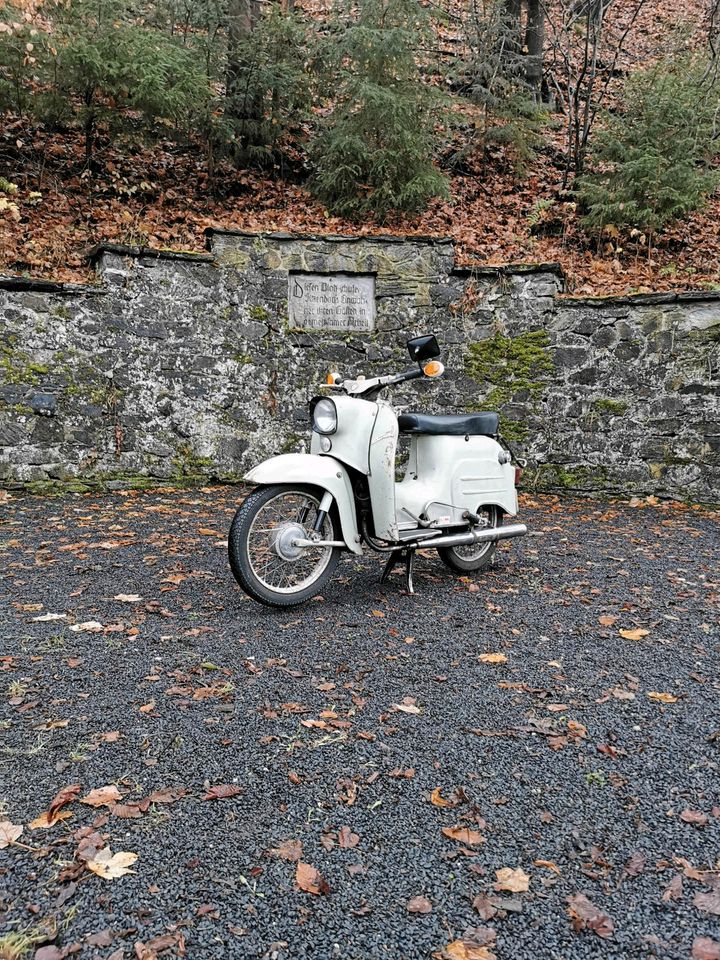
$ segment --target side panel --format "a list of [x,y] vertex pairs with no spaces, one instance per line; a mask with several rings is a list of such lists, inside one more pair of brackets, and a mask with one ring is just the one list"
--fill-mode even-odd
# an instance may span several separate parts
[[352,487],[348,473],[341,463],[329,456],[318,456],[311,454],[286,454],[269,459],[251,470],[244,478],[247,482],[259,485],[297,483],[315,485],[331,493],[337,504],[343,538],[349,550],[357,554],[362,554]]
[[474,511],[482,505],[497,505],[511,515],[517,514],[517,498],[514,483],[514,469],[511,464],[501,464],[497,458],[502,449],[494,439],[485,437],[473,437],[417,436],[415,472],[409,471],[397,488],[398,514],[400,521],[406,521],[409,517],[401,511],[404,506],[418,517],[422,512],[442,526],[448,525],[446,518],[451,514],[448,506]]
[[388,540],[397,540],[399,535],[395,506],[395,462],[398,433],[398,425],[396,415],[390,406],[380,403],[370,444],[370,465],[369,488],[376,537]]

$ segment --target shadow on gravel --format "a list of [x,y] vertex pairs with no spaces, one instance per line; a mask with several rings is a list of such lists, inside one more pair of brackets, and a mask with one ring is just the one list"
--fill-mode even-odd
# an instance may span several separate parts
[[228,488],[50,499],[16,498],[0,508],[1,745],[0,958],[256,957],[370,960],[634,957],[709,958],[720,935],[720,626],[720,528],[717,515],[670,505],[614,504],[526,497],[522,515],[533,534],[499,550],[497,568],[477,578],[453,576],[430,552],[417,559],[415,596],[405,595],[399,573],[380,587],[381,560],[343,561],[325,597],[284,613],[267,610],[244,597],[227,570],[224,540],[238,494]]

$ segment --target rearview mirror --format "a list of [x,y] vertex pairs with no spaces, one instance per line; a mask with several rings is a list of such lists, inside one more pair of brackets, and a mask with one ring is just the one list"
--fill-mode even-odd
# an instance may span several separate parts
[[439,356],[441,352],[436,336],[431,334],[413,338],[407,341],[407,348],[411,359],[421,364],[424,361],[432,359]]

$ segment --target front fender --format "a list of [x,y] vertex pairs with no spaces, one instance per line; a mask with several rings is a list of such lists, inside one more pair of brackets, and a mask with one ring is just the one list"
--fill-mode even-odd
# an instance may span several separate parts
[[357,554],[362,554],[358,529],[353,490],[349,475],[345,467],[333,457],[310,454],[301,454],[293,453],[276,456],[256,466],[245,475],[244,480],[255,485],[284,484],[299,483],[321,487],[332,495],[337,505],[343,538],[349,550]]

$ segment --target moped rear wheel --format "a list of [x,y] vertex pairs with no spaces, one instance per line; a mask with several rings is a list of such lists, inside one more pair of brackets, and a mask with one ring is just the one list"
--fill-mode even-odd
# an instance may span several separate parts
[[[274,485],[258,488],[246,498],[233,519],[228,540],[229,563],[235,578],[246,593],[254,599],[269,606],[286,607],[298,605],[318,594],[331,577],[340,558],[341,549],[337,547],[299,547],[293,542],[298,539],[312,539],[323,491],[307,486]],[[332,541],[340,539],[336,511],[332,509],[324,518],[316,539]]]
[[[464,573],[475,572],[485,569],[491,565],[498,542],[485,541],[469,545],[442,548],[438,548],[438,553],[442,561],[453,570]],[[498,506],[483,506],[478,511],[478,515],[485,520],[485,528],[501,527],[503,522],[503,512]]]

